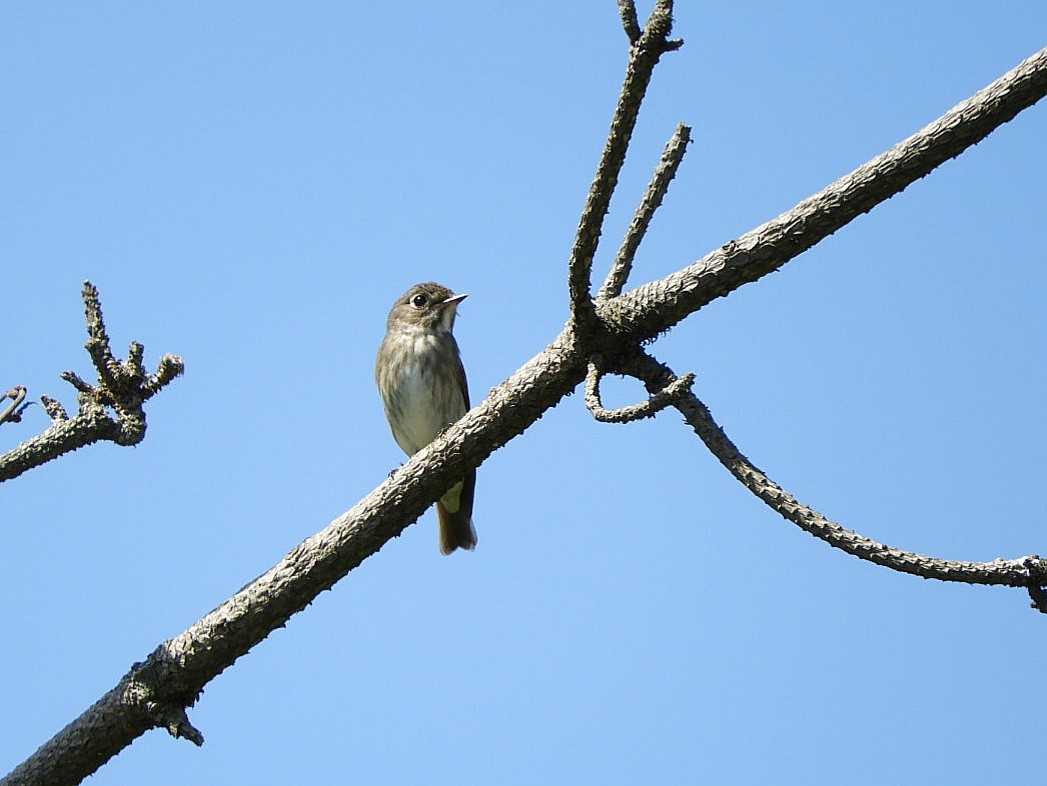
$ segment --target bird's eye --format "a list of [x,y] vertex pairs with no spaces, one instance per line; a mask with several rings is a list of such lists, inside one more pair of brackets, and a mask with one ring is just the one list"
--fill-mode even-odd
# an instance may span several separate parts
[[410,300],[413,306],[420,309],[425,307],[428,302],[428,297],[424,294],[417,294]]

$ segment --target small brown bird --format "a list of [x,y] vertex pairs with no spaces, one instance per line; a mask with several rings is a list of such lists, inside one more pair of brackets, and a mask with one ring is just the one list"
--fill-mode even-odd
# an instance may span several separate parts
[[[465,297],[435,282],[414,285],[394,302],[387,319],[387,330],[376,359],[375,378],[383,403],[386,417],[396,442],[407,455],[413,455],[468,411],[470,404],[466,377],[457,344],[452,333],[458,305]],[[459,548],[472,550],[477,542],[472,516],[475,484],[475,469],[437,500],[440,551],[447,555]]]

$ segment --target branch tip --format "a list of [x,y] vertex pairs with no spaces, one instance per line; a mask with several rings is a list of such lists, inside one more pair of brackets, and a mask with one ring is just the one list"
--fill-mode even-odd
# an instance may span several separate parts
[[42,395],[40,399],[42,406],[52,421],[64,421],[70,419],[60,402],[46,395]]
[[651,12],[645,24],[642,35],[637,43],[638,47],[654,49],[659,55],[669,43],[668,38],[672,28],[673,0],[658,0]]
[[141,378],[145,376],[145,372],[143,364],[144,346],[139,342],[135,341],[131,341],[128,350],[128,356],[125,365],[125,374],[131,378]]
[[1035,585],[1031,585],[1027,588],[1030,599],[1030,607],[1042,613],[1047,614],[1047,592],[1043,587]]
[[115,391],[126,375],[125,371],[113,355],[103,316],[98,289],[89,281],[84,281],[82,288],[82,297],[84,304],[86,325],[88,336],[85,346],[97,371],[102,387]]
[[16,385],[4,393],[0,397],[0,401],[10,398],[11,402],[0,414],[0,424],[7,422],[20,422],[22,413],[29,404],[23,404],[27,394],[27,390],[25,386],[21,385]]
[[628,279],[636,253],[644,238],[655,212],[661,205],[670,183],[674,179],[691,139],[691,128],[679,122],[664,149],[642,199],[638,205],[607,276],[597,295],[597,300],[605,300],[619,295]]
[[82,287],[82,297],[85,309],[85,319],[90,337],[98,339],[102,345],[108,346],[109,340],[106,332],[101,308],[99,291],[91,282],[85,280]]
[[150,713],[157,725],[167,730],[171,737],[185,739],[200,747],[204,744],[204,738],[201,732],[193,726],[188,717],[185,708],[177,705],[162,705],[153,703],[149,708]]
[[635,44],[641,38],[642,32],[639,23],[635,3],[631,0],[618,0],[617,4],[623,27],[624,30],[631,44]]
[[147,398],[151,397],[177,377],[184,373],[184,362],[180,356],[165,354],[159,361],[156,372],[148,378],[144,385]]
[[94,396],[95,392],[94,387],[85,382],[79,375],[72,371],[64,371],[59,374],[59,377],[73,386],[78,392]]

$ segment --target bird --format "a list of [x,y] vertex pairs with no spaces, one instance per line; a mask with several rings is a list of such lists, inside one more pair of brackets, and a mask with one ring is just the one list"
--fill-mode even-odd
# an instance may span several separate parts
[[[421,449],[469,410],[470,404],[467,379],[453,331],[459,305],[467,296],[434,282],[413,285],[393,303],[388,315],[385,334],[376,357],[375,378],[388,424],[396,443],[409,457]],[[476,473],[474,469],[445,492],[436,503],[440,551],[446,555],[458,549],[473,550],[478,542],[472,520]]]

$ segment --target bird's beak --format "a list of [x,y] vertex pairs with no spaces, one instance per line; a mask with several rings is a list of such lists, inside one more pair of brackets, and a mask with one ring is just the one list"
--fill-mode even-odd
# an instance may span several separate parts
[[467,294],[459,294],[448,298],[440,304],[441,308],[451,306],[456,306],[462,301],[469,296]]

